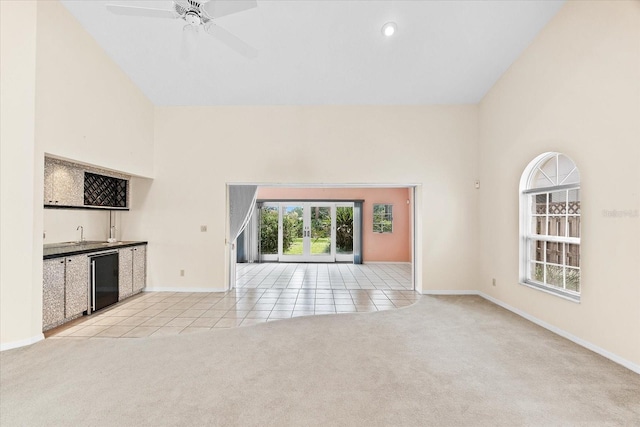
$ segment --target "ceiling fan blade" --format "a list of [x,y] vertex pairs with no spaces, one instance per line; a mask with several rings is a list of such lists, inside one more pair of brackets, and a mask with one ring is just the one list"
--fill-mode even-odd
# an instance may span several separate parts
[[203,4],[201,7],[208,16],[212,18],[217,18],[240,12],[257,7],[257,0],[211,0],[208,2]]
[[210,21],[205,26],[205,31],[210,35],[216,38],[240,54],[248,58],[256,58],[259,52],[254,48],[243,41],[241,39]]
[[177,17],[177,15],[174,11],[170,10],[148,8],[136,7],[132,6],[112,5],[108,4],[110,5],[106,5],[107,10],[115,14],[121,15],[134,16],[146,17],[159,18],[165,18],[172,19]]
[[198,34],[198,30],[197,26],[189,25],[189,24],[183,27],[183,31],[181,45],[181,58],[184,60],[188,60],[192,55],[196,49],[197,43]]

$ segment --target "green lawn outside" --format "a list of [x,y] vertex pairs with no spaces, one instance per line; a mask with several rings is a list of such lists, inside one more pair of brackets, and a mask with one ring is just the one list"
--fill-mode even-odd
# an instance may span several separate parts
[[[312,239],[311,244],[311,254],[317,254],[330,253],[330,238],[318,238],[316,239]],[[284,251],[285,255],[303,255],[303,238],[296,238],[288,250]]]

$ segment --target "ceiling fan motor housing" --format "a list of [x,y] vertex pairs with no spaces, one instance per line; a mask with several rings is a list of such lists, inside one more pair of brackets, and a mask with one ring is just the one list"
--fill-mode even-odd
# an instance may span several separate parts
[[194,26],[199,25],[203,22],[198,12],[192,11],[188,11],[184,16],[184,20],[189,24]]

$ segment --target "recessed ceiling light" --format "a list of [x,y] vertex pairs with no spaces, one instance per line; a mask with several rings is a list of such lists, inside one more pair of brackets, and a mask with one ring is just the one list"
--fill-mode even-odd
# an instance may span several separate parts
[[392,22],[386,22],[382,27],[382,34],[385,36],[389,37],[393,35],[396,31],[397,27],[396,23]]

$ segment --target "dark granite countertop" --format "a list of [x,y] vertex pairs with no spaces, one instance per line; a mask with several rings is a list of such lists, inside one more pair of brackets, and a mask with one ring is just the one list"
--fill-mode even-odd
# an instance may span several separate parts
[[122,241],[111,243],[100,241],[86,241],[82,242],[66,242],[45,244],[43,248],[43,259],[55,258],[81,254],[95,252],[107,251],[127,247],[141,245],[146,245],[147,241]]

